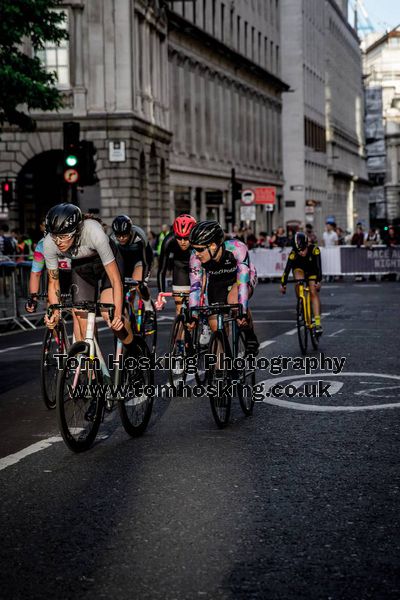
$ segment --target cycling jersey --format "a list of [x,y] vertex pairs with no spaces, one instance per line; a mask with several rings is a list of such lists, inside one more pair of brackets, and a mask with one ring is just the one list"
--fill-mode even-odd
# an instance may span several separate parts
[[[35,248],[33,256],[32,269],[32,273],[40,273],[43,271],[45,264],[44,250],[43,246],[44,238],[42,238],[37,244]],[[61,270],[65,269],[67,270],[71,268],[71,262],[69,258],[59,258],[58,259],[58,268]]]
[[58,267],[58,257],[66,257],[72,259],[72,268],[74,265],[74,260],[99,256],[104,267],[115,260],[114,254],[110,246],[109,239],[99,222],[93,219],[85,219],[82,224],[80,233],[77,236],[74,244],[67,252],[62,252],[57,247],[50,235],[45,236],[43,245],[46,265],[48,270],[56,270]]
[[[166,271],[172,262],[173,268],[173,274],[172,278],[173,290],[178,291],[183,291],[190,288],[189,267],[191,252],[190,246],[187,250],[182,250],[177,241],[174,234],[169,234],[164,240],[160,250],[159,263],[157,278],[159,292],[166,292]],[[176,289],[181,287],[181,290]]]
[[320,250],[318,246],[309,245],[307,249],[307,253],[304,257],[293,250],[289,255],[285,269],[281,279],[281,284],[286,285],[289,275],[291,270],[295,271],[297,269],[302,270],[304,273],[306,278],[310,279],[314,279],[319,283],[322,279],[322,274]]
[[77,236],[74,244],[67,252],[60,252],[50,235],[45,236],[43,246],[47,270],[56,270],[58,266],[58,257],[71,257],[72,275],[73,302],[95,301],[97,297],[97,288],[100,281],[100,291],[113,287],[103,267],[115,261],[121,274],[123,269],[122,260],[116,244],[108,238],[99,222],[92,219],[87,219],[83,221],[81,229]]
[[149,275],[153,261],[153,252],[151,247],[144,232],[140,227],[133,225],[132,230],[131,241],[126,244],[121,244],[113,233],[110,237],[115,243],[122,257],[124,266],[124,277],[131,278],[134,270],[136,266],[143,266],[143,274],[142,279],[145,280]]
[[249,287],[255,288],[257,280],[255,267],[250,261],[247,246],[235,238],[224,242],[222,246],[222,254],[219,260],[212,259],[203,265],[194,252],[190,256],[190,279],[191,283],[189,301],[189,306],[194,307],[200,304],[203,280],[205,276],[205,286],[204,290],[206,305],[219,302],[226,303],[228,294],[234,284],[238,283],[238,301],[242,306],[245,314],[248,309]]

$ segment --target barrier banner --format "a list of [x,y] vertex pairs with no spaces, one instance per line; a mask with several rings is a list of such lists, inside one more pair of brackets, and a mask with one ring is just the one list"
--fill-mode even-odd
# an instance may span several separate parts
[[[288,257],[292,249],[290,246],[286,248],[275,248],[271,249],[259,248],[249,251],[249,256],[257,271],[257,275],[259,279],[264,278],[280,278],[284,271]],[[322,271],[324,275],[341,275],[340,254],[340,246],[332,248],[321,248],[321,255]]]
[[396,247],[390,248],[382,246],[381,247],[363,248],[341,246],[341,272],[344,274],[373,274],[396,273],[400,273],[400,247]]

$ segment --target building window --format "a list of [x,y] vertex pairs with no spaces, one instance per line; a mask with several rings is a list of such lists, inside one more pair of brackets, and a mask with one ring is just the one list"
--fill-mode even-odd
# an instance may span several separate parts
[[246,55],[247,57],[248,51],[248,24],[246,20],[244,27],[244,55]]
[[224,41],[224,21],[225,11],[225,7],[224,3],[221,3],[221,39],[223,43]]
[[[68,40],[62,40],[59,46],[57,46],[52,42],[46,43],[43,49],[37,51],[37,55],[48,73],[56,73],[59,88],[68,88],[70,85],[69,60],[69,44]],[[68,11],[56,11],[59,12],[64,12],[66,17],[64,22],[60,23],[59,27],[68,31],[69,27]]]
[[241,47],[240,43],[241,27],[241,19],[239,15],[237,18],[237,49],[239,53],[240,51],[240,47]]
[[215,38],[216,34],[216,26],[215,28],[216,22],[216,0],[212,0],[212,33]]

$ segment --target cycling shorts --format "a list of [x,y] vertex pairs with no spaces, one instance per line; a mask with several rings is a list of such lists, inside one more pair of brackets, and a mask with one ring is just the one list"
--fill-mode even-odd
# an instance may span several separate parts
[[[111,283],[99,255],[83,258],[82,259],[72,260],[72,290],[73,302],[96,301],[99,293],[112,287]],[[111,239],[110,243],[121,277],[121,282],[124,267],[122,258],[115,244]]]

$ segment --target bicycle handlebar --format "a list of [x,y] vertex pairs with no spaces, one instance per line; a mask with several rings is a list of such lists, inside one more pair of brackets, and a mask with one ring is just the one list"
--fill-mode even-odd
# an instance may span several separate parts
[[216,303],[211,305],[205,306],[199,306],[190,308],[189,310],[191,317],[196,312],[200,312],[204,313],[208,316],[223,313],[227,311],[231,312],[236,309],[238,312],[237,316],[233,317],[234,318],[243,319],[243,308],[242,304],[232,304]]
[[51,317],[53,310],[62,310],[68,308],[82,310],[89,312],[93,312],[97,313],[97,310],[106,309],[108,313],[110,321],[114,320],[115,305],[110,303],[94,302],[84,301],[86,302],[76,303],[53,304],[48,307],[47,312],[48,316]]

